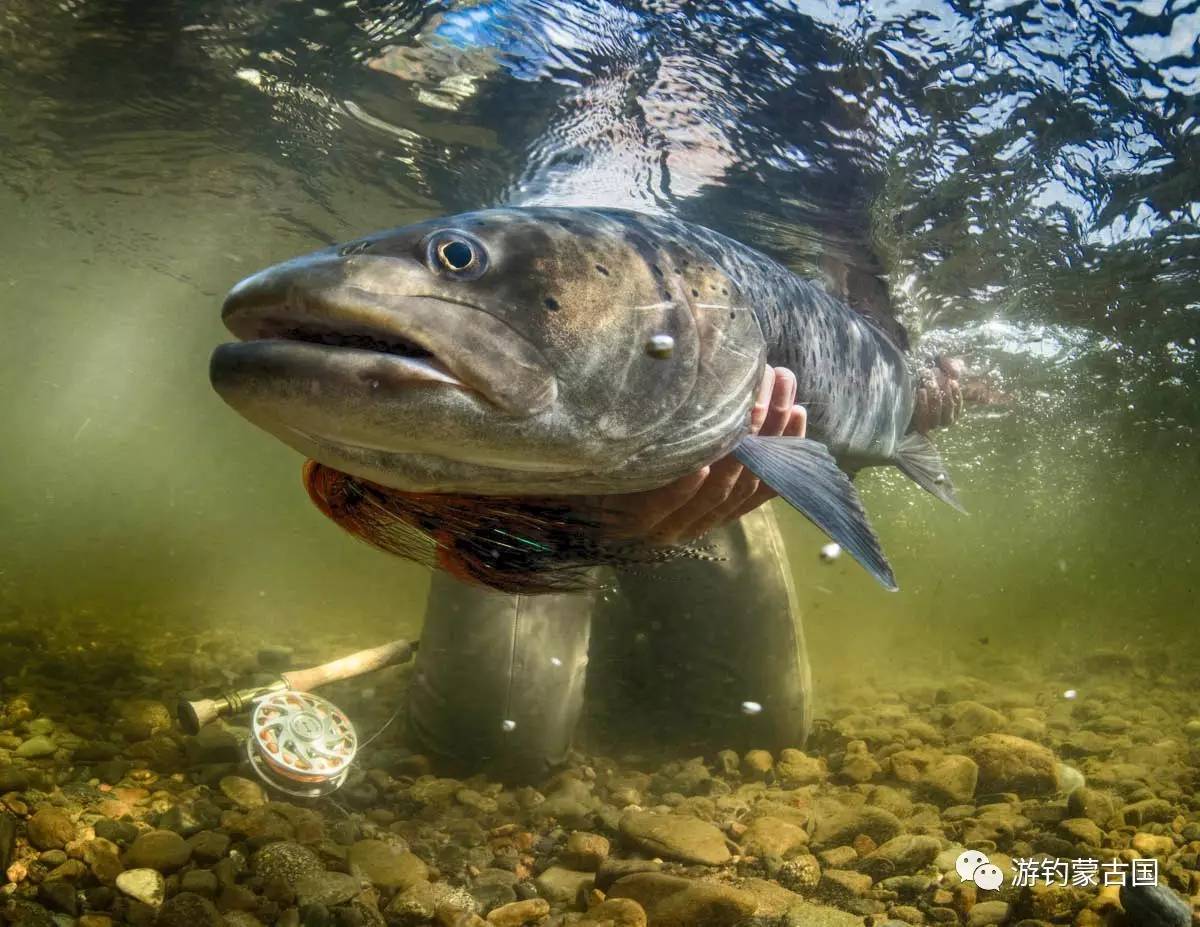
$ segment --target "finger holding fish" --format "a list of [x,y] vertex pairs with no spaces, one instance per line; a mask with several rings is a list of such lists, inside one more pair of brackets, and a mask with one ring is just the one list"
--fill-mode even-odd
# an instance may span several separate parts
[[[703,489],[687,508],[698,516],[677,532],[674,542],[695,540],[702,537],[718,525],[731,520],[734,512],[745,514],[747,502],[758,494],[761,486],[760,480],[734,457],[730,455],[718,463],[718,467],[728,462],[735,465],[730,471],[736,474],[734,483],[722,501],[709,506],[701,497]],[[752,416],[751,433],[766,437],[777,437],[783,434],[789,422],[797,391],[796,377],[789,369],[781,367],[767,368],[772,384],[769,404],[760,426],[756,428]],[[766,501],[773,496],[772,492],[762,499]],[[715,492],[711,498],[715,502]]]

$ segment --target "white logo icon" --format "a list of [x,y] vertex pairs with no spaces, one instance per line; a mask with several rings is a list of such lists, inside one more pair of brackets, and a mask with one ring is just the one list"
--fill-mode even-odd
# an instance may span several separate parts
[[978,887],[985,890],[996,890],[1003,884],[1004,880],[1003,874],[999,867],[990,863],[986,855],[979,851],[971,850],[966,850],[957,858],[955,866],[957,872],[963,882],[973,882]]

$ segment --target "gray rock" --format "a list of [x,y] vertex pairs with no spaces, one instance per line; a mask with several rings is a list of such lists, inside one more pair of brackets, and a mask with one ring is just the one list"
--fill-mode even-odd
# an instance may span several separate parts
[[181,892],[163,903],[154,922],[155,927],[227,927],[226,922],[211,901],[196,894]]
[[203,869],[193,869],[183,874],[180,879],[180,890],[197,894],[209,898],[214,898],[219,890],[219,882],[216,874],[209,870]]
[[156,907],[163,902],[165,895],[165,880],[160,872],[152,868],[133,868],[120,873],[116,878],[116,888],[126,895],[152,907]]
[[251,861],[251,870],[265,882],[276,878],[293,890],[303,880],[321,873],[325,870],[316,854],[308,848],[293,842],[282,841],[265,845],[255,853]]
[[47,879],[38,886],[38,898],[49,908],[73,918],[77,914],[78,904],[75,886],[71,882],[57,879]]
[[629,811],[621,817],[619,825],[621,834],[632,843],[654,854],[682,861],[710,865],[721,865],[728,861],[731,855],[721,831],[713,825],[695,818],[682,815],[666,815],[643,811]]
[[480,871],[473,880],[469,891],[478,904],[480,910],[486,913],[494,908],[517,901],[516,886],[518,880],[515,873],[502,869],[488,868]]
[[595,873],[574,871],[558,866],[552,866],[536,877],[535,882],[540,895],[548,900],[562,904],[573,904],[579,895],[580,889],[589,887],[594,883]]
[[302,879],[295,887],[298,903],[302,908],[311,904],[320,904],[331,907],[344,903],[358,895],[361,890],[361,882],[357,877],[344,873],[327,871]]
[[1143,927],[1189,927],[1192,923],[1191,907],[1182,897],[1165,885],[1127,886],[1120,888],[1120,901],[1130,923]]

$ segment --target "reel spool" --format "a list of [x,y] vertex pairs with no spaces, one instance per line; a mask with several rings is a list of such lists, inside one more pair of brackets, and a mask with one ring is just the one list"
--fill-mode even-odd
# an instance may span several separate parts
[[296,797],[317,798],[330,794],[344,783],[357,751],[357,735],[348,717],[332,703],[309,692],[288,690],[270,694],[258,701],[253,710],[246,747],[248,758],[257,775],[272,787]]

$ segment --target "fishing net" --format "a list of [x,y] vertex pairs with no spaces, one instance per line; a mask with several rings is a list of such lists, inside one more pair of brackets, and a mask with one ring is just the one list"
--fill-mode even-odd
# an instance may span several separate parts
[[682,559],[714,559],[703,546],[653,546],[616,538],[612,517],[595,507],[583,506],[571,498],[472,495],[448,493],[412,493],[385,487],[309,460],[304,466],[304,483],[311,499],[324,514],[352,535],[379,549],[431,567],[443,569],[461,580],[516,595],[576,591],[592,586],[592,569],[599,566],[633,567]]

